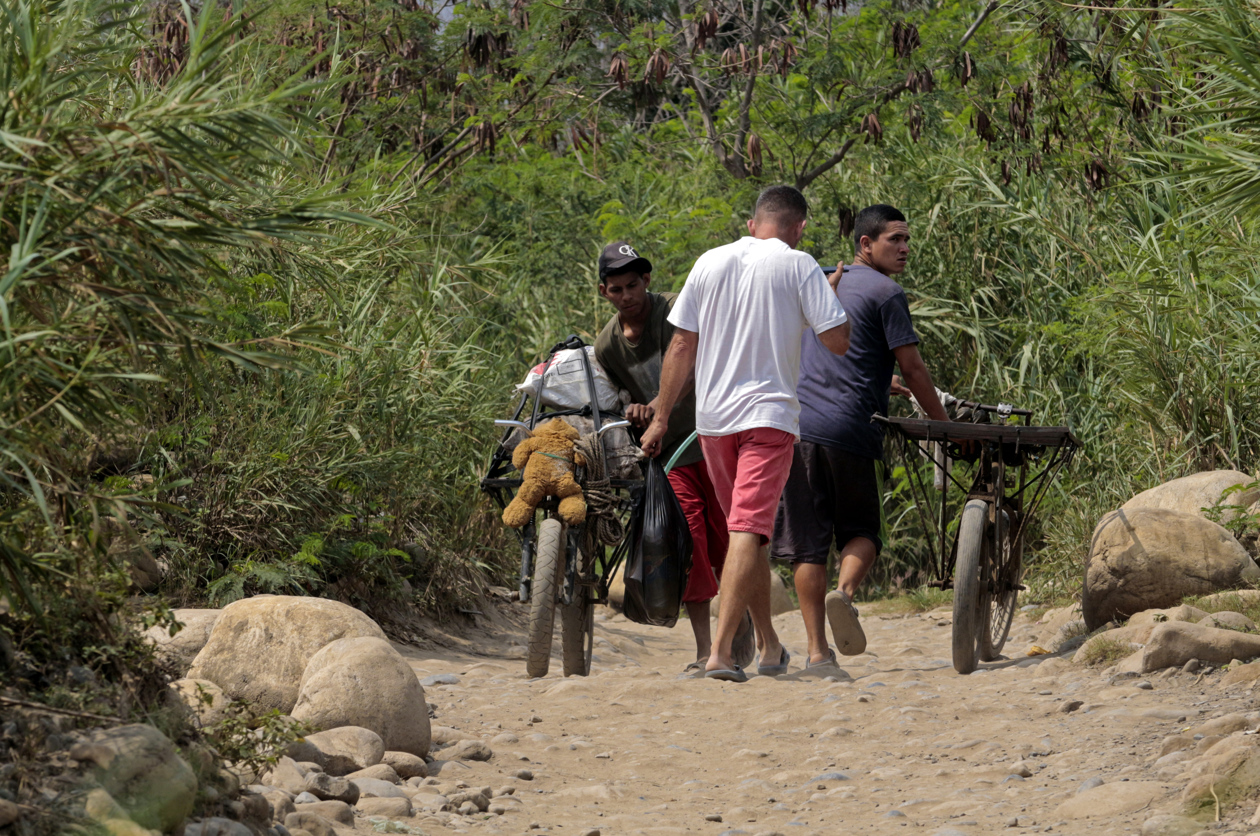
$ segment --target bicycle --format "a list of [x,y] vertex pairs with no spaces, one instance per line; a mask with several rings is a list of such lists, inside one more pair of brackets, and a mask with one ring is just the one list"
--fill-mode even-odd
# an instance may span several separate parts
[[[588,504],[587,520],[580,526],[569,528],[557,517],[558,499],[550,495],[540,502],[534,514],[542,519],[515,530],[521,542],[519,601],[529,604],[526,671],[530,677],[543,677],[549,672],[556,608],[560,607],[563,675],[589,676],[593,654],[594,605],[607,602],[610,582],[624,556],[628,538],[615,538],[618,546],[610,560],[607,555],[611,531],[597,528],[612,514],[621,522],[627,516],[642,489],[643,479],[608,478],[608,459],[604,436],[610,431],[631,426],[624,418],[605,423],[606,416],[599,406],[594,375],[582,340],[573,334],[548,352],[549,359],[562,349],[581,349],[589,397],[586,405],[579,409],[543,409],[544,383],[540,380],[536,395],[522,394],[511,419],[497,419],[494,425],[505,428],[480,486],[502,510],[523,482],[519,476],[511,477],[512,438],[518,432],[530,434],[534,428],[553,418],[569,416],[590,417],[594,430],[579,443],[587,443],[590,464],[577,470],[575,477],[583,488]],[[533,404],[527,418],[522,420],[532,396]]]
[[[903,441],[902,452],[919,516],[925,532],[929,532],[934,578],[930,585],[953,590],[952,665],[959,674],[971,674],[980,662],[997,660],[1008,636],[1019,592],[1027,589],[1022,583],[1024,536],[1050,485],[1083,445],[1066,426],[1032,426],[1032,411],[1005,404],[992,405],[960,400],[955,403],[983,423],[875,416],[871,419],[891,428]],[[950,484],[962,491],[957,530],[950,549]],[[922,469],[916,465],[920,456],[932,462],[939,501],[932,501]],[[952,472],[953,461],[965,461],[977,465],[971,485],[966,487]],[[1023,425],[1006,423],[1013,418],[1023,418]],[[1030,465],[1043,467],[1030,477]],[[988,423],[995,415],[1001,423]],[[1007,468],[1018,473],[1014,479]],[[928,521],[935,515],[935,527]]]

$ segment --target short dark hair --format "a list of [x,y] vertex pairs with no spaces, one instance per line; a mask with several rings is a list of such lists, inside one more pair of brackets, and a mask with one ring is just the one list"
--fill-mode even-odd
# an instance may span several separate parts
[[906,218],[901,211],[892,206],[885,204],[876,204],[861,210],[856,217],[854,224],[853,235],[855,250],[860,250],[860,240],[865,236],[877,241],[891,222],[906,222]]
[[765,216],[773,217],[778,223],[799,223],[807,218],[808,204],[802,192],[790,185],[776,185],[764,189],[760,194],[755,204],[754,217]]

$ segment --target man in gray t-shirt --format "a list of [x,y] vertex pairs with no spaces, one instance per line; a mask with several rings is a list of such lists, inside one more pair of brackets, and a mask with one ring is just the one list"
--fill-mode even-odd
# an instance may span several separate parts
[[[839,652],[851,656],[865,651],[866,640],[851,600],[881,549],[880,528],[881,498],[875,468],[882,455],[882,427],[869,419],[874,412],[886,414],[894,365],[899,366],[908,386],[933,420],[948,420],[919,352],[905,292],[891,277],[905,270],[910,230],[902,213],[889,205],[876,205],[863,210],[855,219],[855,264],[845,269],[835,291],[852,324],[849,352],[839,357],[827,350],[813,333],[805,333],[797,392],[801,407],[800,437],[777,513],[772,557],[792,562],[795,584],[808,636],[810,666],[836,663],[827,641],[824,618],[830,623]],[[839,551],[839,579],[836,591],[827,592],[827,562],[833,541]]]

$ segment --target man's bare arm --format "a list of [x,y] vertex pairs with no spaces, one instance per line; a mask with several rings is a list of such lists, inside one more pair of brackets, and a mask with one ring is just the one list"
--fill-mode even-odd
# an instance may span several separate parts
[[698,333],[676,327],[672,339],[663,359],[660,387],[655,402],[655,413],[651,423],[641,439],[642,450],[650,457],[658,456],[662,448],[660,442],[668,428],[669,417],[678,400],[686,393],[693,384],[698,341]]
[[911,343],[894,349],[894,356],[903,376],[905,384],[911,391],[930,419],[944,421],[950,420],[938,397],[932,378],[921,356],[916,344]]
[[825,347],[835,355],[840,356],[844,355],[849,348],[851,327],[848,321],[818,334],[819,339]]

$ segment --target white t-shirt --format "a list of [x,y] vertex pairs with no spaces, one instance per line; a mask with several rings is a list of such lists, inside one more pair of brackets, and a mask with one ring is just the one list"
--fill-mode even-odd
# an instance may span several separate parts
[[794,250],[781,240],[745,237],[731,244],[707,251],[697,260],[668,318],[671,324],[699,335],[696,362],[696,428],[701,435],[720,436],[760,427],[779,428],[798,437],[799,403],[796,396],[803,332],[809,327],[819,334],[846,322],[847,316],[814,257]]

